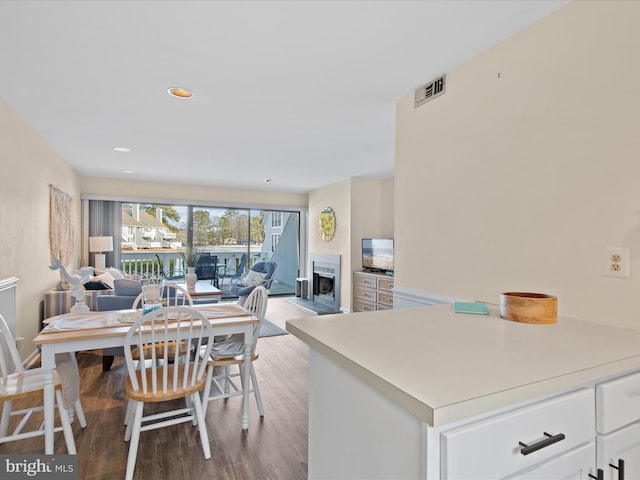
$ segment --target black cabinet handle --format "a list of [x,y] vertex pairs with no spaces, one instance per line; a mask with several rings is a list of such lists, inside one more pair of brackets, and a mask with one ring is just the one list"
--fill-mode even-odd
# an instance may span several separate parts
[[624,460],[620,459],[618,461],[618,465],[609,464],[609,466],[617,470],[618,472],[618,480],[624,480],[624,474],[625,476],[624,467]]
[[561,433],[554,435],[544,432],[545,438],[538,442],[530,445],[528,445],[522,442],[518,443],[523,447],[520,452],[523,455],[527,455],[541,449],[565,439],[565,435]]
[[597,480],[604,480],[604,473],[603,469],[597,469],[597,476],[595,476],[591,474],[589,474],[589,477],[594,479]]

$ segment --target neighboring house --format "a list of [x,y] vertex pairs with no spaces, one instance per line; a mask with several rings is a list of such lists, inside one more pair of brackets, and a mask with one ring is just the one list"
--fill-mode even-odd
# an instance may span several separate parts
[[162,221],[162,216],[163,212],[161,208],[156,208],[156,218],[141,210],[139,204],[134,204],[131,206],[127,205],[123,205],[122,218],[123,242],[126,242],[127,246],[132,243],[132,249],[145,248],[172,248],[174,249],[182,247],[182,242],[177,241],[177,234],[169,229]]
[[144,225],[140,222],[136,220],[128,213],[123,210],[122,215],[122,227],[121,231],[122,243],[122,249],[137,249],[138,247],[136,240],[137,236],[137,233],[144,229]]
[[289,252],[298,251],[298,224],[297,220],[298,216],[286,212],[270,211],[265,211],[265,215],[263,221],[265,236],[263,243],[263,251],[271,251],[271,259],[278,264],[278,268],[276,272],[276,280],[288,285],[295,285],[295,280],[299,274],[300,267],[297,262],[292,262]]
[[286,222],[286,216],[288,219],[289,215],[285,212],[277,211],[265,211],[263,222],[264,231],[263,250],[273,252],[275,251],[283,231],[283,226]]

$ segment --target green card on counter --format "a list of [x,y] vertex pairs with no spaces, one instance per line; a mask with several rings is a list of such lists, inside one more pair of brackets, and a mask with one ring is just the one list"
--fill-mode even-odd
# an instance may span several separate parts
[[454,312],[457,313],[477,314],[484,315],[488,315],[489,311],[487,305],[483,303],[475,302],[454,302],[453,307]]

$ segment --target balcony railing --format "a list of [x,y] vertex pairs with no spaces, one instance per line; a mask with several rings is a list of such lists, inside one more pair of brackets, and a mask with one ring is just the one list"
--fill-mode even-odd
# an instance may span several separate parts
[[[187,271],[182,252],[168,249],[145,249],[143,250],[123,250],[121,254],[121,270],[126,273],[139,275],[144,283],[155,283],[167,279],[184,276]],[[222,275],[228,270],[236,270],[239,265],[242,255],[247,250],[230,251],[197,249],[201,252],[206,252],[217,259],[217,272]],[[271,252],[252,252],[246,270],[250,269],[255,262],[270,259]]]

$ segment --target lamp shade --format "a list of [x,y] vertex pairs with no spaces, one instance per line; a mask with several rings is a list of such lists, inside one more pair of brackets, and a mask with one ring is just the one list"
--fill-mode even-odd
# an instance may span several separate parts
[[97,236],[93,237],[89,237],[89,252],[109,252],[113,251],[113,237],[109,236]]

